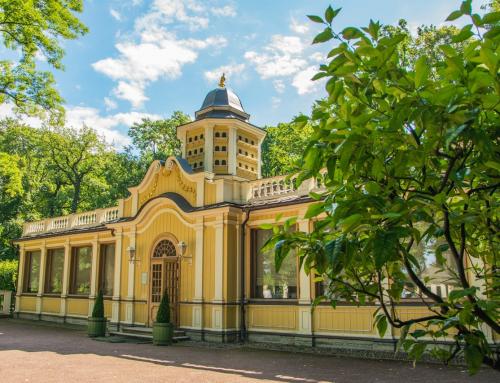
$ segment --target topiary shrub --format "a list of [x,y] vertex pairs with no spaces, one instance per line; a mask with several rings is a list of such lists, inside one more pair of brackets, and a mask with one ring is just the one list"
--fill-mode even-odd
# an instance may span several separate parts
[[157,314],[156,318],[156,322],[159,323],[170,323],[170,312],[169,299],[167,291],[165,290],[160,303]]
[[103,294],[102,290],[100,290],[97,296],[93,309],[92,314],[92,318],[104,318],[104,309]]

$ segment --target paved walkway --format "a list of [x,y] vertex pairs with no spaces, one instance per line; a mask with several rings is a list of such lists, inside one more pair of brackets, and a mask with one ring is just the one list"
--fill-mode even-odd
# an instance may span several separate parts
[[104,382],[108,383],[119,382],[187,382],[191,383],[212,382],[288,382],[292,383],[347,382],[437,382],[441,383],[478,382],[499,382],[500,374],[486,368],[472,378],[461,368],[419,363],[415,369],[407,362],[364,360],[360,359],[258,350],[239,347],[224,348],[178,345],[167,347],[157,347],[150,344],[120,343],[101,342],[89,339],[84,332],[35,322],[0,319],[0,381],[4,383],[13,382]]

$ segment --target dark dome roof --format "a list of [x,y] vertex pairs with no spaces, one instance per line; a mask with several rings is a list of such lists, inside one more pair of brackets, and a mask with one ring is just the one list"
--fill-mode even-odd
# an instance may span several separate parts
[[250,117],[244,110],[241,102],[238,96],[230,89],[223,87],[219,87],[209,92],[206,96],[200,110],[196,112],[196,119],[209,118],[237,118],[246,120]]

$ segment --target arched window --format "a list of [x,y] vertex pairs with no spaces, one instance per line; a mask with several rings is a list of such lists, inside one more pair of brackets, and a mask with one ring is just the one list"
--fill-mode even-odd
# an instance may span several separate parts
[[194,141],[197,141],[198,140],[198,136],[195,136],[194,139]]
[[248,152],[246,150],[245,152],[245,156],[248,156]]
[[192,137],[189,137],[189,142],[192,142]]
[[193,153],[190,151],[188,151],[188,155],[191,155]]
[[222,132],[222,137],[225,137],[223,138],[227,137],[227,136],[226,132]]
[[248,138],[245,138],[245,142],[248,143]]
[[238,150],[240,155],[241,153],[242,155],[242,150],[241,149]]
[[204,137],[204,135],[202,134],[200,134],[200,139],[203,139]]
[[219,151],[220,150],[219,146],[215,146],[215,151]]
[[203,153],[203,148],[200,148],[200,153]]
[[222,160],[221,163],[222,165],[226,165],[226,160]]
[[215,160],[215,165],[219,165],[219,160]]
[[221,151],[225,152],[226,150],[226,146],[222,146],[222,147]]
[[216,132],[215,135],[215,137],[220,137],[220,133],[218,132]]
[[200,162],[200,167],[204,166],[203,165],[203,162]]
[[251,144],[254,145],[254,141],[252,139]]
[[197,149],[195,149],[194,152],[195,156],[197,153]]
[[157,245],[153,253],[153,258],[173,257],[177,256],[177,253],[175,245],[169,240],[161,240]]

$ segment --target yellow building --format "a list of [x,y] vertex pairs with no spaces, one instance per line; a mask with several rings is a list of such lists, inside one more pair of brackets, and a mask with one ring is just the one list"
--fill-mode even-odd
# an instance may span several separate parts
[[[83,324],[91,312],[98,291],[102,289],[105,296],[105,314],[109,320],[109,328],[116,330],[136,326],[151,327],[162,293],[166,288],[170,294],[174,324],[194,339],[225,341],[247,340],[324,346],[349,344],[370,349],[385,342],[379,339],[373,326],[374,306],[340,305],[335,311],[328,305],[321,305],[312,312],[311,305],[319,287],[299,267],[296,259],[288,257],[279,274],[275,272],[273,255],[260,252],[260,248],[271,233],[259,228],[261,224],[274,222],[279,212],[283,219],[294,216],[303,217],[309,203],[308,193],[319,188],[312,179],[297,188],[285,177],[261,178],[260,152],[265,131],[251,124],[238,96],[221,85],[207,95],[194,121],[178,127],[177,134],[182,144],[182,157],[153,162],[141,183],[129,189],[130,196],[119,201],[118,206],[24,224],[23,236],[16,242],[20,249],[19,284],[16,299],[16,314],[20,317]],[[425,307],[402,306],[403,319],[422,314]],[[296,229],[307,232],[311,227],[310,221],[299,218]]]

